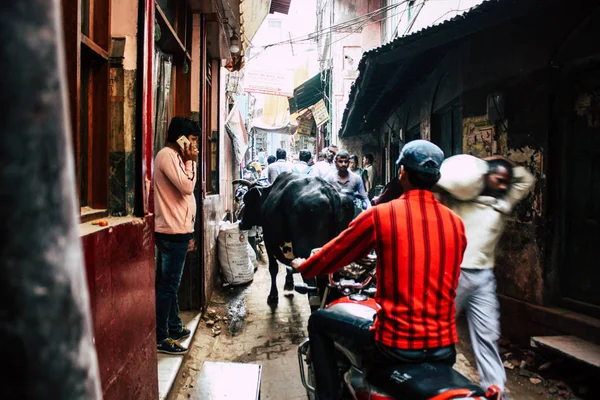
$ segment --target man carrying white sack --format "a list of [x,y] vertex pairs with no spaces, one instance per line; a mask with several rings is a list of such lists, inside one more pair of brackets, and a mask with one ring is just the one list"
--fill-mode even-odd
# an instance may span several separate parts
[[534,182],[534,177],[525,169],[500,156],[491,157],[483,160],[467,155],[458,155],[445,160],[441,168],[441,178],[437,185],[447,193],[442,196],[445,204],[464,220],[467,239],[467,246],[461,266],[461,273],[455,301],[457,313],[465,311],[482,387],[498,386],[504,395],[506,375],[498,348],[498,340],[500,336],[500,315],[499,304],[496,293],[496,279],[493,271],[496,249],[503,232],[506,218],[520,200],[525,197]]

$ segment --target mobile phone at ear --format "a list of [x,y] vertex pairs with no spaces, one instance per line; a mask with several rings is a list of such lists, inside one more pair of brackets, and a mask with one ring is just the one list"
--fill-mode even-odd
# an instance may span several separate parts
[[190,142],[188,138],[184,136],[180,136],[177,140],[178,145],[180,146],[182,150],[185,150],[185,145],[190,145]]

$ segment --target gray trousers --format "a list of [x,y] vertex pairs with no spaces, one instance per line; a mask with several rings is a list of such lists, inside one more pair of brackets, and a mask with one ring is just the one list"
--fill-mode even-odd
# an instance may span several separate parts
[[499,354],[498,345],[498,340],[500,336],[500,315],[499,304],[496,293],[496,280],[492,269],[461,269],[460,277],[455,301],[457,316],[463,311],[466,315],[473,349],[475,356],[480,377],[480,384],[485,390],[492,385],[498,386],[504,394],[506,375],[502,361]]

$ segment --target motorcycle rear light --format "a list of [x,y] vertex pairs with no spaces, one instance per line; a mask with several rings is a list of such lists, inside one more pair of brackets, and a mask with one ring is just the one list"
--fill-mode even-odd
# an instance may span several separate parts
[[436,396],[431,398],[430,400],[442,400],[463,399],[481,399],[478,397],[471,397],[473,393],[470,389],[453,389],[440,394]]
[[498,386],[493,385],[488,388],[488,389],[486,393],[485,398],[489,400],[500,400],[501,398],[501,392]]

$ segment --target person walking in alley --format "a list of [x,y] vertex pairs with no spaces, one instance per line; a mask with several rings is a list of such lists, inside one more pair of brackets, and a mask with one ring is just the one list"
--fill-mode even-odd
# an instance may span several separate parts
[[287,160],[287,153],[283,148],[278,148],[275,155],[276,157],[276,162],[268,166],[268,178],[270,183],[273,184],[279,175],[284,172],[291,172],[292,168],[291,164]]
[[457,341],[454,302],[466,240],[463,223],[459,217],[436,200],[431,190],[440,177],[439,169],[444,157],[442,150],[433,144],[423,140],[415,140],[404,146],[397,163],[401,165],[401,179],[405,192],[400,199],[364,211],[353,220],[347,229],[306,260],[298,258],[292,261],[292,266],[307,278],[334,272],[353,261],[361,259],[374,248],[377,254],[377,291],[375,299],[381,307],[373,324],[365,324],[351,315],[331,309],[322,309],[313,313],[309,319],[308,328],[312,361],[316,380],[317,396],[320,400],[339,399],[340,382],[334,347],[334,341],[340,341],[351,350],[363,353],[369,362],[384,366],[388,364],[435,362],[453,365],[456,357],[455,345]]
[[311,176],[316,176],[325,179],[331,174],[336,172],[336,168],[334,162],[335,155],[337,154],[338,150],[337,146],[329,146],[325,151],[325,157],[322,161],[320,160],[317,162],[311,172]]
[[293,165],[292,172],[302,174],[310,174],[312,167],[308,165],[313,155],[307,150],[301,150],[299,154],[299,161]]
[[155,224],[155,238],[158,251],[158,263],[156,275],[156,302],[157,352],[171,354],[185,354],[188,350],[178,342],[190,335],[190,330],[183,325],[179,315],[178,292],[184,268],[187,252],[193,250],[194,246],[193,232],[196,215],[196,204],[194,193],[197,177],[196,172],[198,157],[197,140],[201,133],[201,129],[196,122],[182,117],[174,117],[170,123],[167,136],[167,145],[156,154],[154,178]]
[[[484,190],[475,198],[465,201],[464,193],[458,193],[460,185],[455,182],[465,181],[468,174],[464,168],[448,168],[447,174],[443,166],[442,178],[437,185],[445,191],[441,200],[463,219],[468,242],[461,268],[461,274],[456,299],[457,314],[464,311],[467,317],[472,345],[476,359],[482,387],[498,386],[504,394],[506,375],[502,361],[500,357],[497,343],[500,336],[500,315],[499,304],[496,293],[496,281],[493,269],[496,249],[503,232],[507,215],[511,212],[516,204],[527,194],[534,182],[534,177],[523,167],[517,166],[505,158],[497,156],[484,160],[482,171],[488,170],[480,179]],[[455,162],[451,156],[446,162]]]
[[331,164],[333,164],[334,160],[335,157],[339,150],[338,146],[334,145],[330,145],[327,149],[326,153],[327,157],[327,161]]
[[374,157],[373,154],[366,154],[363,158],[363,168],[362,177],[366,192],[367,192],[370,198],[372,198],[374,194],[374,190],[377,183],[377,177],[375,169],[373,165],[374,161]]
[[275,162],[276,162],[276,157],[273,155],[269,155],[267,158],[267,166],[264,167],[262,171],[260,177],[260,179],[267,179],[268,181],[268,167]]
[[359,167],[359,159],[357,155],[350,155],[349,160],[349,170],[357,175],[362,178],[362,173],[363,169]]
[[[347,191],[351,193],[355,202],[355,216],[363,210],[371,207],[371,204],[365,190],[362,180],[357,174],[350,172],[348,168],[349,164],[349,153],[342,151],[336,154],[334,161],[336,168],[336,172],[328,175],[328,177],[324,179],[330,183],[340,191]],[[356,206],[356,201],[360,202],[360,206]]]

